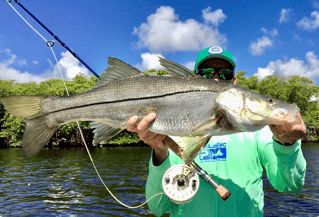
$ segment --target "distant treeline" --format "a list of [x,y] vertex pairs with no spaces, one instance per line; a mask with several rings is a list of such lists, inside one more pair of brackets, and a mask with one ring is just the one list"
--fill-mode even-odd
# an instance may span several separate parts
[[[246,88],[264,95],[288,102],[297,104],[301,110],[301,114],[305,122],[308,129],[308,134],[302,139],[305,141],[319,141],[318,131],[319,121],[319,105],[317,100],[313,101],[309,100],[319,96],[319,87],[311,80],[299,76],[283,77],[276,75],[272,75],[260,80],[255,76],[245,77],[245,71],[239,71],[236,75],[238,80],[237,84]],[[38,84],[34,82],[26,83],[17,83],[13,80],[0,80],[0,98],[10,95],[36,95],[59,96],[66,96],[67,94],[62,79],[51,79]],[[15,147],[21,145],[25,125],[22,119],[8,114],[1,103],[0,106],[0,147]],[[48,143],[49,146],[82,146],[82,141],[75,122],[64,124]],[[70,81],[65,82],[70,95],[80,93],[92,89],[98,79],[93,76],[88,78],[82,74],[80,74]],[[136,134],[123,131],[119,135],[104,143],[105,145],[120,144],[143,144]],[[88,122],[80,122],[87,144],[91,146],[93,138],[93,134]],[[147,74],[154,74],[161,75],[166,74],[165,70],[155,70],[153,69],[145,72]]]

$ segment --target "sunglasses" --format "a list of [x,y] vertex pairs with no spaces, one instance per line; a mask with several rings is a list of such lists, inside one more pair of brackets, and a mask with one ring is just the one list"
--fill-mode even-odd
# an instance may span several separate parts
[[209,79],[214,77],[215,73],[218,73],[219,78],[223,80],[231,80],[234,76],[234,70],[228,69],[221,69],[208,68],[204,69],[197,69],[195,72],[195,74],[198,74],[202,77],[207,78]]

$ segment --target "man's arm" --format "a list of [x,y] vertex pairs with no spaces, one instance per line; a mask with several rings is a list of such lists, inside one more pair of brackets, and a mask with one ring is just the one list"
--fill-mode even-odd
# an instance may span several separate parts
[[282,121],[281,125],[269,126],[271,132],[266,128],[260,131],[257,138],[258,151],[261,162],[265,170],[270,183],[280,192],[293,193],[299,193],[301,190],[304,183],[306,167],[306,162],[303,156],[301,148],[301,143],[300,139],[306,130],[302,119],[299,112],[297,116],[298,120],[289,121],[285,120]]
[[[156,113],[151,113],[144,117],[139,124],[138,121],[138,117],[135,116],[129,119],[127,123],[127,130],[131,132],[136,132],[143,141],[147,144],[153,148],[151,157],[149,165],[149,173],[148,178],[146,184],[146,196],[147,200],[159,193],[163,193],[162,184],[162,178],[167,169],[171,167],[171,161],[169,154],[168,149],[165,145],[164,141],[167,136],[158,134],[148,131],[149,125],[154,121],[156,117]],[[153,214],[160,216],[171,210],[173,206],[177,206],[173,202],[169,200],[165,194],[160,195],[156,196],[149,201],[148,205]]]

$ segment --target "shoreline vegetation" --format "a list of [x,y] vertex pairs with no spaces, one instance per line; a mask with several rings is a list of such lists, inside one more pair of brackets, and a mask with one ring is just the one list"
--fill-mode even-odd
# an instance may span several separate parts
[[[285,77],[276,75],[266,76],[263,80],[259,80],[257,76],[253,76],[249,77],[245,76],[246,71],[239,71],[236,74],[238,80],[237,84],[243,87],[264,95],[288,102],[297,104],[301,111],[300,111],[307,128],[307,133],[302,139],[303,143],[319,142],[319,106],[318,102],[319,96],[319,86],[313,81],[307,78],[299,76],[295,76]],[[38,85],[36,82],[22,83],[18,83],[13,80],[4,80],[0,79],[0,103],[1,98],[11,95],[36,95],[59,96],[67,96],[66,91],[62,79],[52,79],[41,82]],[[2,102],[0,105],[0,148],[13,147],[21,147],[22,139],[25,125],[22,119],[8,114],[4,108]],[[75,122],[71,122],[60,127],[59,131],[51,138],[46,147],[76,147],[83,146],[83,142],[77,126]],[[70,94],[71,95],[93,89],[98,79],[92,75],[89,79],[81,73],[70,81],[66,81],[66,85]],[[146,146],[139,138],[137,134],[128,132],[124,130],[116,136],[100,145],[101,146]],[[87,145],[92,147],[93,136],[93,132],[90,128],[89,122],[79,122]],[[158,75],[163,75],[167,74],[165,70],[158,70],[152,69],[144,72],[145,74]]]

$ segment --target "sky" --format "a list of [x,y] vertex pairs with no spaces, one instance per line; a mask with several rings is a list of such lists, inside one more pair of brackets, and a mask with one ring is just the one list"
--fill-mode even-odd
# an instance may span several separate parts
[[[99,75],[108,67],[107,60],[110,55],[126,62],[142,71],[154,68],[159,69],[158,55],[187,67],[193,69],[197,53],[204,48],[217,45],[229,51],[234,57],[236,64],[236,71],[247,70],[246,76],[256,75],[261,79],[268,75],[276,74],[285,76],[296,75],[304,76],[314,81],[318,84],[319,80],[319,1],[311,0],[295,1],[263,1],[257,0],[235,1],[173,1],[105,0],[81,1],[70,0],[66,1],[46,0],[23,0],[18,1],[35,16],[67,45]],[[53,78],[61,78],[55,58],[44,40],[28,26],[10,6],[6,1],[2,1],[0,7],[0,79],[9,80],[13,79],[19,82],[39,82]],[[79,72],[91,76],[91,72],[87,69],[57,42],[53,48],[65,79],[70,80]],[[11,5],[47,40],[55,40],[12,0]]]

